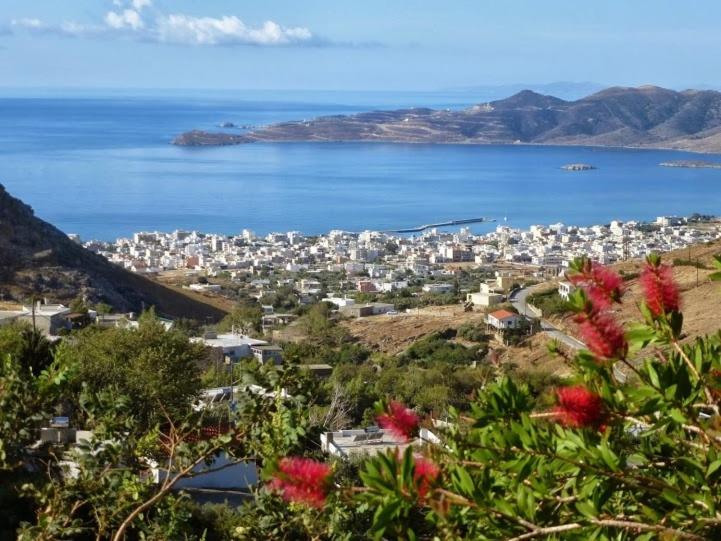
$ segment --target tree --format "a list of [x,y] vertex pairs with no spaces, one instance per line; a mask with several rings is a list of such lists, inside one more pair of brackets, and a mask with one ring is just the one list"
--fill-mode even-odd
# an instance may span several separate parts
[[[132,366],[144,351],[132,349],[137,341],[166,354],[168,364],[183,354],[182,348],[172,347],[176,337],[163,336],[152,341],[163,328],[150,318],[136,331],[123,331],[115,336],[98,331],[91,337],[87,334],[64,345],[53,364],[38,376],[21,369],[17,360],[3,354],[0,367],[0,499],[2,510],[0,538],[40,541],[63,539],[105,539],[115,541],[130,539],[179,539],[192,540],[231,539],[238,517],[209,522],[186,497],[173,491],[177,481],[191,474],[214,469],[213,458],[221,452],[235,461],[260,456],[272,461],[275,456],[306,451],[309,381],[292,369],[261,367],[247,376],[272,393],[244,393],[234,409],[220,404],[200,411],[187,407],[176,410],[175,397],[169,394],[171,404],[164,404],[165,395],[154,395],[155,423],[151,425],[137,414],[144,411],[137,394],[125,394],[127,380],[96,387],[92,382],[78,388],[72,376],[88,355],[107,354],[114,345],[121,349],[118,355],[128,354]],[[39,438],[37,432],[58,400],[70,393],[79,409],[73,422],[93,431],[89,440],[66,449],[28,446]],[[154,463],[167,472],[157,484],[147,473]],[[76,462],[77,475],[62,474],[67,460]],[[82,351],[75,357],[72,350],[77,347]]]
[[87,314],[88,308],[84,298],[82,297],[77,297],[70,303],[69,307],[71,311],[76,313]]
[[37,376],[51,364],[53,357],[52,345],[40,331],[25,323],[16,323],[0,327],[0,355],[9,355],[18,363],[21,368]]
[[347,334],[344,329],[340,328],[331,318],[331,305],[327,303],[320,303],[312,306],[306,314],[301,318],[301,324],[307,335],[307,340],[311,343],[324,346],[334,346],[338,345],[347,339]]
[[221,332],[227,332],[236,329],[236,331],[248,334],[255,332],[260,332],[262,327],[262,320],[263,312],[261,306],[256,302],[251,303],[250,301],[240,303],[235,307],[231,313],[224,317],[217,327]]
[[186,335],[176,330],[168,330],[149,313],[140,319],[138,329],[105,329],[89,328],[76,334],[72,342],[62,344],[59,353],[61,360],[73,369],[72,383],[77,390],[84,386],[94,393],[111,386],[116,387],[121,395],[134,397],[134,414],[140,426],[149,427],[162,419],[157,407],[158,403],[162,403],[171,416],[184,414],[200,390],[200,362],[207,357],[203,346],[189,341]]

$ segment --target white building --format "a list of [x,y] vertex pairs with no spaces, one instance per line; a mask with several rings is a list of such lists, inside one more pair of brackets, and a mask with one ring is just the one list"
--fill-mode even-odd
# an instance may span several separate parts
[[498,310],[487,315],[487,324],[497,330],[508,330],[520,328],[523,317],[518,314],[505,310]]
[[565,300],[568,301],[570,296],[576,288],[574,285],[567,281],[559,282],[558,291],[559,295]]
[[252,350],[252,346],[267,345],[267,341],[252,338],[245,335],[233,333],[219,334],[213,332],[209,332],[200,338],[192,338],[192,342],[201,343],[218,352],[224,357],[229,357],[231,361],[236,361],[242,358],[248,358],[253,356]]
[[445,283],[430,283],[423,286],[422,289],[425,292],[433,294],[440,294],[452,292],[454,288],[453,284]]

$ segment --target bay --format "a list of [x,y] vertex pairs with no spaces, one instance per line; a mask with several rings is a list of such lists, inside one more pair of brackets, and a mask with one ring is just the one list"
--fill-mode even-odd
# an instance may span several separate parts
[[[186,229],[231,234],[248,228],[260,233],[293,230],[314,234],[335,230],[392,229],[441,221],[486,216],[516,227],[559,222],[582,225],[608,222],[613,219],[651,219],[660,215],[721,212],[721,170],[658,167],[661,161],[699,158],[694,154],[671,151],[567,147],[326,143],[258,144],[212,148],[183,148],[170,145],[173,136],[192,128],[217,129],[222,122],[254,126],[280,121],[407,106],[462,107],[482,101],[470,94],[442,93],[257,92],[231,93],[198,92],[184,95],[167,91],[127,95],[122,92],[77,92],[58,95],[50,92],[0,97],[0,181],[11,193],[29,203],[40,217],[84,239],[112,239],[138,231]],[[559,168],[569,162],[588,162],[597,170],[570,173]],[[484,232],[495,224],[475,224],[471,229]]]

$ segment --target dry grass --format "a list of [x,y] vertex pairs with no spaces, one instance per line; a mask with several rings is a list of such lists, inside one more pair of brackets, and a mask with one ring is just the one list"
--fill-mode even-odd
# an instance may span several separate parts
[[428,307],[414,310],[409,314],[404,313],[392,316],[384,315],[344,321],[342,324],[362,343],[371,349],[393,355],[397,354],[402,352],[415,342],[430,334],[451,328],[456,329],[465,323],[484,324],[484,314],[480,312],[465,312],[462,306],[458,305]]
[[[466,313],[461,306],[427,307],[408,315],[380,316],[344,322],[353,336],[372,349],[390,354],[399,354],[414,342],[432,333],[451,328],[457,328],[468,321],[483,324],[483,312]],[[680,286],[684,316],[684,328],[688,339],[716,332],[721,329],[721,283],[710,282],[708,276],[713,271],[689,266],[676,266],[673,273]],[[549,341],[547,335],[539,334],[517,347],[497,347],[498,361],[512,363],[525,370],[544,370],[560,375],[568,373],[568,367],[564,360],[556,355],[551,355],[546,347]],[[626,290],[623,306],[616,311],[619,319],[623,324],[640,320],[638,306],[642,298],[638,278],[626,281]],[[712,267],[712,255],[721,253],[721,241],[708,245],[701,245],[665,254],[664,261],[671,263],[675,258],[697,260],[705,266]],[[639,260],[630,260],[614,266],[617,270],[632,273],[639,272],[643,262]],[[576,335],[576,329],[570,316],[562,318],[552,318],[554,323],[572,335]],[[556,280],[536,285],[533,290],[541,291],[556,287]]]

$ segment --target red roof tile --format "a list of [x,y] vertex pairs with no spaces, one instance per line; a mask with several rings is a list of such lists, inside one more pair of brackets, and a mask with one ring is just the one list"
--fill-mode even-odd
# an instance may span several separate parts
[[516,314],[507,310],[497,310],[497,311],[490,313],[489,316],[492,316],[498,320],[503,320],[517,316],[519,314]]

